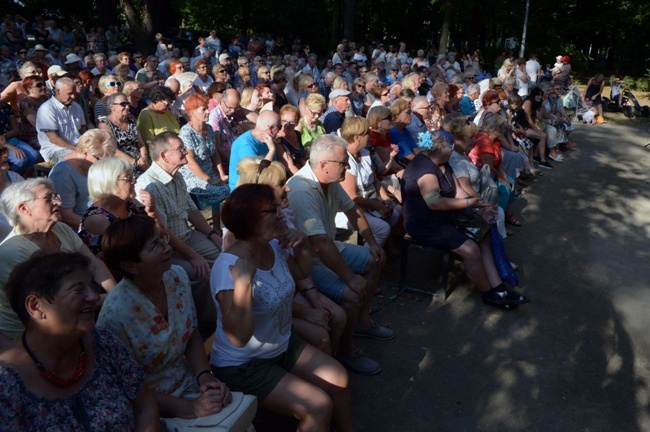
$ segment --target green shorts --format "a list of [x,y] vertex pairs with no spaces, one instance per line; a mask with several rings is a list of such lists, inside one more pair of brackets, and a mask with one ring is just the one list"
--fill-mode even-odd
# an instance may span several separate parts
[[284,375],[291,371],[295,365],[306,344],[300,337],[292,333],[289,342],[287,350],[282,354],[273,358],[265,359],[253,359],[238,366],[218,367],[211,365],[211,369],[216,377],[227,384],[231,391],[237,391],[256,396],[260,404],[266,398],[277,385]]

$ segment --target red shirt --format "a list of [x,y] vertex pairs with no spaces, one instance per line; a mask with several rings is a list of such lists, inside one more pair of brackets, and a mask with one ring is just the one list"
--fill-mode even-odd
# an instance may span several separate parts
[[502,157],[501,146],[498,138],[495,138],[493,142],[486,133],[478,133],[474,140],[473,146],[468,156],[471,160],[473,164],[477,166],[479,170],[482,168],[483,164],[480,159],[480,154],[491,154],[495,157],[494,168],[497,169],[502,162]]

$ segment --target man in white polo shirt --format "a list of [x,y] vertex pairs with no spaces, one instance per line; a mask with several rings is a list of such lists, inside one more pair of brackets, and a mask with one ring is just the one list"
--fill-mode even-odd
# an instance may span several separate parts
[[75,93],[75,84],[71,79],[64,77],[56,80],[54,96],[42,104],[37,113],[36,122],[36,127],[38,134],[38,140],[41,147],[40,152],[46,162],[56,163],[75,149],[78,139],[87,130],[82,108],[74,101]]

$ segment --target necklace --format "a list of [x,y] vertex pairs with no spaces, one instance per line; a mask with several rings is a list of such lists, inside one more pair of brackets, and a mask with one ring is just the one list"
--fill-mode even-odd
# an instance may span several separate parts
[[88,359],[87,353],[85,351],[85,347],[82,339],[79,340],[79,344],[81,351],[79,357],[79,361],[71,377],[67,378],[63,378],[57,375],[52,371],[45,368],[43,364],[36,357],[28,345],[26,339],[26,330],[22,335],[22,343],[24,348],[38,369],[40,374],[44,379],[58,387],[68,387],[79,381],[85,372]]

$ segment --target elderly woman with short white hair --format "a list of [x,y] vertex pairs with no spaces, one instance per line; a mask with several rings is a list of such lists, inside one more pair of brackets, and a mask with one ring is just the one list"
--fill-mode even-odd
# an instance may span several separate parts
[[36,178],[12,184],[5,189],[0,197],[0,209],[14,228],[0,246],[0,332],[12,338],[18,337],[25,328],[9,304],[4,288],[10,273],[17,265],[25,261],[38,250],[47,253],[60,252],[79,252],[91,259],[91,272],[95,281],[101,284],[105,290],[109,290],[116,284],[106,266],[91,253],[71,228],[60,222],[61,216],[59,209],[61,199],[50,180],[45,178]]
[[101,160],[91,166],[88,175],[88,188],[89,196],[93,201],[91,205],[83,215],[78,230],[78,234],[81,239],[95,256],[101,256],[101,249],[102,235],[111,223],[117,220],[125,218],[135,214],[147,214],[157,219],[155,212],[155,201],[153,196],[145,190],[140,191],[143,204],[136,200],[135,185],[136,179],[133,172],[133,168],[124,158],[110,157]]
[[107,156],[114,156],[117,148],[115,138],[109,132],[97,129],[92,129],[81,136],[74,152],[68,154],[52,168],[49,176],[61,198],[61,206],[59,210],[63,221],[72,227],[76,229],[81,221],[81,217],[88,207],[88,172],[91,165],[95,162]]

